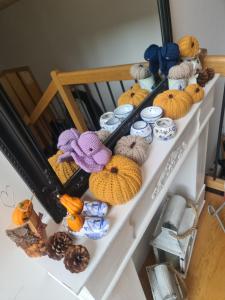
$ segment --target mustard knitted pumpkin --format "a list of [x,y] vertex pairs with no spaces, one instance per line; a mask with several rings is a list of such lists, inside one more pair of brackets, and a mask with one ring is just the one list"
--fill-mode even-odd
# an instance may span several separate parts
[[187,35],[183,37],[178,41],[178,44],[181,57],[195,57],[199,52],[199,43],[197,39],[193,36]]
[[147,158],[149,154],[149,145],[145,140],[143,137],[137,136],[127,135],[129,136],[125,136],[118,140],[118,141],[114,149],[114,153],[122,155],[127,157],[133,160],[140,165],[144,163]]
[[96,173],[92,173],[89,179],[89,188],[95,197],[100,200],[108,203],[112,205],[124,204],[133,198],[140,189],[142,182],[141,170],[137,164],[132,160],[128,158],[124,157],[120,155],[114,155],[109,163],[105,167],[102,171]]
[[165,118],[166,117],[168,117],[172,119],[178,119],[186,115],[189,111],[193,103],[191,96],[187,93],[183,91],[175,90],[168,90],[164,92],[156,96],[156,97],[153,104],[155,106],[159,106],[163,109]]
[[76,162],[65,162],[59,163],[58,160],[59,156],[63,154],[63,152],[62,151],[58,151],[57,153],[48,159],[48,161],[51,166],[58,177],[63,184],[67,182],[72,176],[79,168],[75,163]]
[[149,93],[147,90],[139,88],[133,87],[125,92],[119,97],[118,101],[118,105],[129,104],[133,104],[131,105],[137,106],[147,97]]
[[185,89],[185,93],[186,91],[192,98],[194,103],[196,103],[200,101],[204,98],[204,90],[200,85],[196,84],[192,84],[188,85]]

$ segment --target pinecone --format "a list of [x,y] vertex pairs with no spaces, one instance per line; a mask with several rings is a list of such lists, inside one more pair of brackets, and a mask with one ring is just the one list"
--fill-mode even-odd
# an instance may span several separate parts
[[198,76],[197,79],[197,83],[202,87],[204,87],[207,82],[208,82],[209,78],[207,70],[203,70],[201,71],[200,71]]
[[206,69],[208,76],[208,80],[210,80],[214,77],[215,73],[214,69],[212,68],[208,68]]
[[66,251],[71,244],[72,246],[72,239],[68,233],[64,232],[57,232],[49,238],[47,246],[47,253],[49,257],[53,259],[58,260],[62,259],[64,256]]
[[65,254],[64,260],[65,268],[69,270],[72,273],[77,273],[81,272],[85,270],[89,262],[90,256],[88,251],[85,246],[79,245],[73,245],[69,247]]

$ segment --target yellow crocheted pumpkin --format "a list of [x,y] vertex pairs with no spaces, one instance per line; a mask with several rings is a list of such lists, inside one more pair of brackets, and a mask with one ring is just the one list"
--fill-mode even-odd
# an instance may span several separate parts
[[132,160],[128,158],[124,157],[120,155],[115,155],[102,171],[96,173],[92,173],[89,179],[89,188],[95,197],[100,200],[108,203],[112,205],[124,204],[125,203],[132,199],[139,190],[141,186],[142,182],[141,170],[137,164]]
[[78,169],[79,167],[74,163],[76,162],[65,162],[59,163],[58,160],[59,156],[63,154],[63,152],[62,151],[58,151],[57,153],[48,159],[48,161],[51,166],[58,177],[63,184],[67,182]]
[[133,86],[130,87],[131,90],[136,90],[141,89],[140,85],[138,83],[134,83]]
[[178,44],[181,58],[182,57],[195,57],[199,52],[199,43],[197,39],[193,36],[187,35],[183,37],[178,41]]
[[118,105],[129,104],[133,104],[131,105],[137,106],[147,97],[149,93],[148,91],[144,89],[138,88],[136,86],[134,87],[133,87],[128,90],[121,95],[118,100]]
[[157,96],[154,100],[153,106],[160,106],[164,111],[164,116],[173,119],[178,119],[186,115],[189,111],[193,103],[193,101],[190,95],[183,91],[175,90],[168,90],[158,95]]
[[200,85],[196,84],[192,84],[188,85],[185,89],[185,93],[186,91],[192,98],[194,103],[196,103],[200,101],[204,98],[204,90]]

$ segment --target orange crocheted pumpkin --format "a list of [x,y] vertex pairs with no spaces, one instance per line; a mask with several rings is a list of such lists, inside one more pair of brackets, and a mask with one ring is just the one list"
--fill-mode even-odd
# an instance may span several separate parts
[[142,182],[141,170],[137,164],[132,160],[123,156],[119,155],[114,155],[109,163],[105,167],[102,171],[96,173],[92,173],[89,179],[89,188],[96,198],[100,200],[108,203],[112,205],[123,204],[132,199],[139,190],[141,186]]
[[199,52],[199,43],[197,39],[193,36],[187,35],[183,37],[178,41],[178,44],[181,58],[182,57],[195,57]]
[[72,215],[68,215],[66,219],[67,223],[69,229],[76,232],[81,231],[79,230],[83,227],[84,221],[84,217],[80,215],[76,214]]
[[193,103],[193,101],[190,95],[183,91],[175,90],[168,90],[158,95],[157,96],[154,100],[153,106],[159,106],[163,109],[164,113],[164,116],[173,119],[178,119],[186,115],[189,111]]
[[15,225],[22,225],[29,220],[30,217],[32,213],[33,207],[31,200],[27,200],[27,199],[23,201],[17,204],[17,205],[13,212],[12,216],[12,220]]
[[200,85],[196,84],[192,84],[188,85],[185,89],[185,93],[186,91],[192,98],[194,103],[196,103],[200,101],[204,98],[204,90]]
[[121,95],[118,100],[118,105],[129,104],[133,104],[131,105],[137,106],[147,97],[149,93],[147,90],[135,87],[133,87],[128,90]]
[[71,214],[76,214],[81,212],[83,208],[84,203],[83,202],[80,198],[72,197],[67,194],[64,194],[64,195],[60,197],[60,203],[66,208],[68,213]]

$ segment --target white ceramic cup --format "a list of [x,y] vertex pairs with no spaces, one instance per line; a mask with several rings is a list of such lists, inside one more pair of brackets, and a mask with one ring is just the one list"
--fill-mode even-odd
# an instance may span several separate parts
[[112,112],[108,112],[104,113],[103,115],[101,115],[99,123],[101,128],[105,129],[105,123],[110,119],[113,117],[114,117],[114,113]]
[[155,82],[154,76],[152,74],[152,76],[142,79],[138,80],[138,82],[141,88],[144,89],[149,90],[147,91],[152,92],[154,90]]
[[133,124],[132,125],[130,130],[130,134],[134,136],[140,136],[144,138],[149,143],[151,143],[153,138],[152,135],[152,129],[150,125],[147,122],[143,121],[138,121]]
[[127,118],[133,110],[134,108],[134,106],[130,104],[123,104],[125,105],[121,105],[117,107],[114,111],[114,116],[121,120],[121,121]]
[[168,79],[168,83],[170,91],[171,90],[184,90],[186,87],[188,83],[187,79]]
[[114,131],[120,126],[121,122],[121,120],[116,117],[114,117],[110,118],[106,123],[105,122],[104,129],[112,133]]
[[157,106],[150,106],[145,108],[141,111],[140,115],[142,119],[143,120],[148,123],[153,124],[160,118],[162,117],[163,113],[163,109],[161,107]]
[[168,118],[161,118],[155,122],[155,125],[153,130],[154,132],[154,136],[159,139],[165,141],[170,139],[174,137],[177,131],[177,127],[175,123],[172,119]]

